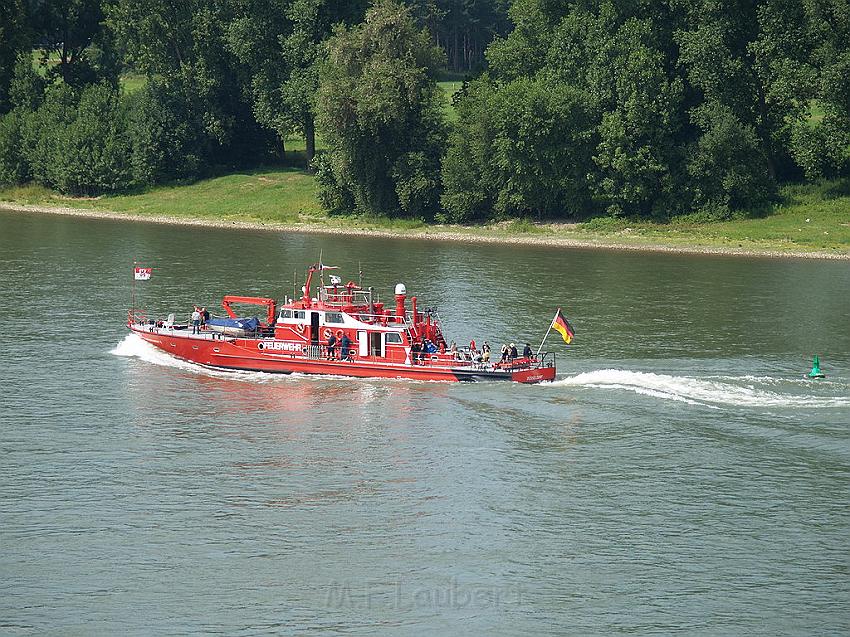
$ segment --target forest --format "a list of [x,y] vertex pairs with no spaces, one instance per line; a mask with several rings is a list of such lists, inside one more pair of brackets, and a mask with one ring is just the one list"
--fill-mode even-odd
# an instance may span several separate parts
[[[330,214],[364,214],[457,223],[513,219],[583,219],[608,216],[664,220],[689,215],[710,221],[767,213],[779,200],[782,184],[811,183],[850,176],[850,0],[373,0],[8,0],[0,6],[0,184],[37,183],[66,195],[92,197],[196,180],[207,176],[294,161],[286,140],[303,139],[302,168],[314,174],[322,207]],[[448,118],[438,78],[463,80]]]

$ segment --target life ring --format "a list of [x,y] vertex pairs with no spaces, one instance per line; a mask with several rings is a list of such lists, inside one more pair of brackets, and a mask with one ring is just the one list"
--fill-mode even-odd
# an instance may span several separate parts
[[305,325],[303,324],[297,324],[296,326],[296,330],[299,334],[303,335],[305,331]]
[[331,337],[333,333],[331,329],[326,327],[327,328],[324,328],[322,332],[323,338],[327,340]]

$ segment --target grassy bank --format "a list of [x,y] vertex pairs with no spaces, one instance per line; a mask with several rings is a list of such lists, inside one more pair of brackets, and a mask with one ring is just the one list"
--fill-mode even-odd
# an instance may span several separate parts
[[483,226],[427,225],[419,220],[402,220],[359,216],[329,217],[323,213],[317,200],[315,180],[309,173],[293,168],[270,168],[215,177],[190,184],[156,187],[140,193],[94,198],[68,198],[34,185],[0,189],[0,203],[25,204],[43,207],[61,207],[163,219],[194,220],[210,223],[244,222],[306,229],[334,229],[341,232],[371,230],[457,239],[510,240],[558,244],[582,243],[593,245],[634,248],[659,246],[684,250],[704,248],[725,251],[796,253],[816,252],[850,256],[850,180],[827,182],[818,185],[786,186],[782,192],[784,202],[763,218],[740,218],[722,222],[704,222],[694,217],[684,218],[668,224],[659,224],[623,219],[598,219],[585,223],[532,223],[524,219]]
[[90,198],[74,198],[62,196],[40,186],[32,185],[0,189],[0,201],[14,202],[44,206],[62,206],[81,209],[116,212],[144,216],[164,216],[227,221],[231,220],[278,223],[305,223],[321,221],[323,217],[316,194],[316,182],[312,175],[295,168],[249,171],[211,178],[188,184],[155,187],[140,193]]

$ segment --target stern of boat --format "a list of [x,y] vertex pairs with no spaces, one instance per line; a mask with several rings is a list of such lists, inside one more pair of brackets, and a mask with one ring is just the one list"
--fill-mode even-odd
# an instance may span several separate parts
[[556,370],[554,366],[514,370],[511,374],[511,380],[518,383],[532,384],[542,382],[551,382],[555,377]]

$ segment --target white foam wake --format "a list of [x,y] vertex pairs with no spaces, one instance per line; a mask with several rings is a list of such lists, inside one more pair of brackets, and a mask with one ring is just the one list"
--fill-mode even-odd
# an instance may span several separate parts
[[202,366],[177,358],[147,342],[135,333],[130,333],[108,353],[118,356],[138,359],[151,364],[178,369],[197,374],[260,383],[277,383],[298,380],[320,381],[330,379],[344,379],[348,382],[409,382],[440,382],[438,381],[411,381],[403,379],[382,379],[360,378],[331,375],[312,375],[299,373],[283,374],[235,370],[220,370]]
[[170,355],[144,340],[136,334],[130,333],[109,352],[113,355],[138,359],[151,364],[174,368],[193,373],[211,376],[234,378],[246,380],[265,382],[285,379],[285,376],[266,374],[259,372],[229,371],[216,370],[191,363]]
[[126,336],[110,353],[117,356],[137,358],[148,363],[171,367],[175,367],[189,371],[197,371],[203,368],[172,356],[148,343],[136,334],[132,333]]
[[850,406],[850,396],[828,396],[794,393],[782,393],[766,389],[757,385],[775,385],[776,378],[763,383],[751,376],[735,377],[712,377],[702,378],[668,375],[617,369],[602,369],[557,380],[548,386],[568,386],[631,391],[639,394],[696,405],[721,406],[785,407],[817,408]]

